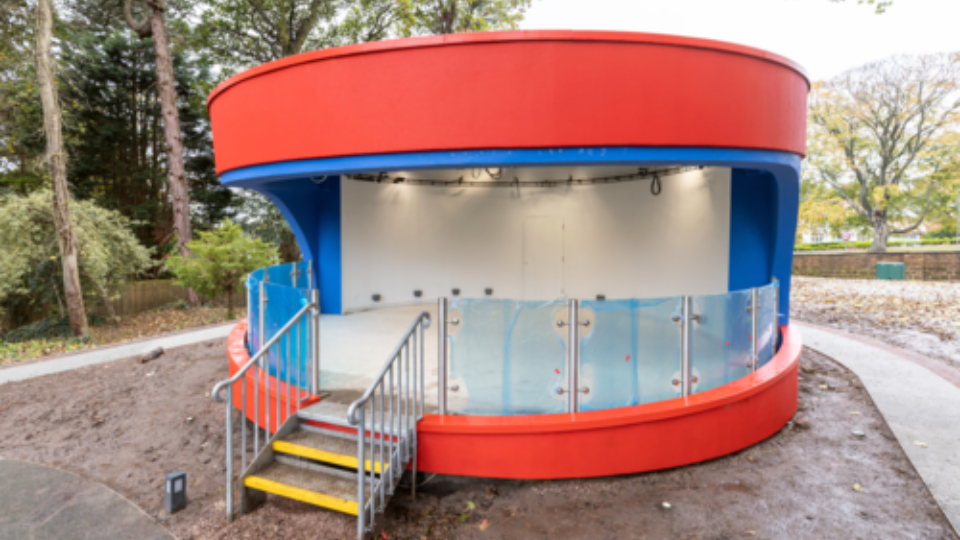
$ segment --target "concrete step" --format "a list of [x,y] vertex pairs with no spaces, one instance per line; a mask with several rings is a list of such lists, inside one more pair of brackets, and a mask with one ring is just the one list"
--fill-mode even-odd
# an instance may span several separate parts
[[279,461],[274,461],[255,474],[244,478],[244,485],[248,488],[274,494],[351,515],[358,516],[359,508],[357,500],[357,482],[355,478],[351,480],[339,475],[318,469],[298,467]]
[[[348,405],[326,401],[321,401],[300,410],[297,414],[299,419],[340,427],[349,428],[355,436],[357,427],[350,425],[347,419]],[[374,426],[372,411],[368,405],[365,416],[365,426],[367,431],[374,427],[377,432],[382,431],[389,434],[404,436],[404,430],[399,427],[401,416],[396,409],[393,414],[393,426],[389,426],[391,419],[390,411],[385,407],[382,417],[378,406],[376,413],[376,425]],[[406,426],[413,430],[416,423],[413,414],[407,416]],[[385,419],[383,428],[381,430],[381,421]]]
[[[280,440],[273,442],[273,451],[279,454],[285,454],[340,467],[356,470],[359,462],[357,455],[358,445],[356,435],[341,433],[313,428],[305,426]],[[372,465],[375,473],[379,474],[388,466],[375,461]],[[368,473],[371,469],[371,459],[366,459],[364,468]]]

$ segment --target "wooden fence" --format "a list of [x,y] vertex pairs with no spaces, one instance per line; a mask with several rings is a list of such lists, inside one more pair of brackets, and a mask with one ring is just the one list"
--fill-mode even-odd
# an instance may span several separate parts
[[[121,318],[156,309],[162,306],[181,300],[186,301],[187,295],[186,288],[179,286],[172,280],[152,280],[128,283],[111,303],[116,315]],[[8,330],[40,320],[51,314],[47,310],[38,308],[6,313],[2,328]],[[241,311],[246,307],[246,288],[241,288],[234,296],[234,306]],[[106,307],[99,301],[95,307],[88,306],[87,313],[107,317],[108,313]],[[214,301],[218,305],[226,305],[226,297]]]

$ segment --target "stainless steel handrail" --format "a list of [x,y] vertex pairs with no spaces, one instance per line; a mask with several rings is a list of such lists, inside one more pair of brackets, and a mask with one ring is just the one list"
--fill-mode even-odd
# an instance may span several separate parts
[[296,314],[280,329],[276,335],[272,338],[235,374],[230,378],[220,382],[215,385],[211,393],[211,398],[216,402],[225,402],[218,394],[227,386],[236,382],[275,345],[280,341],[280,340],[304,314],[314,308],[316,304],[310,303],[305,306]]
[[[302,307],[241,367],[231,377],[216,384],[209,395],[213,402],[226,402],[226,516],[228,521],[233,519],[234,468],[233,441],[234,385],[240,383],[241,448],[240,452],[241,472],[247,471],[248,453],[252,464],[269,446],[271,433],[279,429],[283,421],[300,410],[304,399],[319,393],[320,307],[318,290],[310,290],[311,301]],[[265,271],[263,280],[256,285],[259,289],[259,301],[256,309],[259,317],[258,340],[264,339],[267,300],[265,284],[269,274]],[[247,426],[248,408],[247,388],[249,381],[246,377],[256,365],[257,370],[253,379],[253,448],[248,450]],[[271,379],[269,371],[271,350],[275,359],[276,372]],[[304,356],[307,362],[307,381],[301,373]],[[286,394],[286,411],[281,410],[281,395]],[[275,397],[275,404],[271,407],[271,397]],[[261,444],[260,429],[264,430]],[[248,311],[255,308],[248,303]],[[302,344],[306,338],[306,352]]]
[[378,384],[387,373],[393,362],[400,353],[408,340],[423,319],[426,324],[423,328],[429,328],[431,318],[429,312],[425,311],[418,315],[417,317],[404,334],[399,343],[388,357],[389,359],[381,368],[379,372],[374,376],[374,380],[363,395],[352,403],[348,409],[348,420],[351,425],[356,425],[357,420],[355,414],[360,404],[365,402],[371,398]]
[[[408,461],[412,459],[412,494],[416,497],[417,445],[416,423],[423,418],[425,393],[424,330],[430,326],[431,318],[428,312],[423,312],[416,317],[362,396],[349,405],[347,417],[348,423],[357,428],[358,536],[360,540],[372,529],[377,513],[383,511],[387,499],[395,490]],[[365,421],[368,408],[370,412],[370,422]],[[369,447],[369,460],[366,454]]]

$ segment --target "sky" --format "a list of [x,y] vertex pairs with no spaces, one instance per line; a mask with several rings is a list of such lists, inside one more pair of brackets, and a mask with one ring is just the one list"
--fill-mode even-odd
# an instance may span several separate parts
[[877,15],[871,5],[858,5],[855,0],[835,4],[827,0],[535,0],[520,28],[525,29],[565,29],[634,31],[682,35],[715,39],[748,45],[780,54],[801,64],[813,80],[827,79],[849,69],[896,54],[913,53],[960,52],[960,0],[896,0],[886,13]]

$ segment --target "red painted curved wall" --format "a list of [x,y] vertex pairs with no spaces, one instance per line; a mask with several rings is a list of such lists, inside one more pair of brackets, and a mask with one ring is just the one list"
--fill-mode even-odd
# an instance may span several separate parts
[[218,173],[253,165],[314,158],[425,151],[612,146],[670,146],[763,149],[805,154],[805,122],[808,81],[798,65],[771,53],[727,43],[665,35],[604,32],[543,31],[486,33],[410,39],[364,44],[303,54],[255,68],[230,79],[212,92],[209,99]]
[[[418,425],[418,467],[421,471],[455,475],[500,478],[530,479],[592,477],[634,473],[680,466],[716,458],[740,450],[763,440],[780,430],[796,411],[798,392],[798,369],[802,344],[798,330],[784,325],[782,347],[771,361],[756,372],[724,386],[688,397],[631,407],[572,414],[492,417],[427,415]],[[231,374],[249,359],[243,340],[246,323],[241,321],[230,335],[227,346]],[[248,411],[252,411],[253,378],[247,377]],[[234,403],[240,405],[239,392],[235,392]]]

